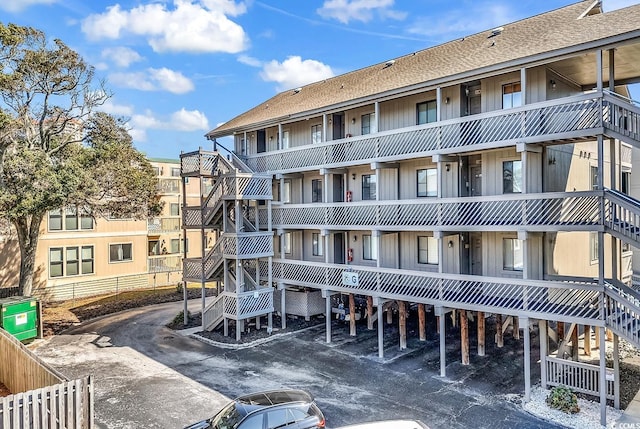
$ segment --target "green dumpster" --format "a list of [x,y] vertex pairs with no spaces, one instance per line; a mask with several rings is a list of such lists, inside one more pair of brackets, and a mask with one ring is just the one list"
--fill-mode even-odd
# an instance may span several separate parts
[[19,296],[0,299],[0,327],[1,327],[21,341],[29,340],[37,337],[38,333],[38,320],[37,302],[36,298]]

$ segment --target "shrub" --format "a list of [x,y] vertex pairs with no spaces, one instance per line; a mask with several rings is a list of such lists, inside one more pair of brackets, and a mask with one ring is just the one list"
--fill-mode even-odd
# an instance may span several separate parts
[[[180,311],[167,326],[174,329],[183,326],[184,320],[184,311]],[[191,319],[191,312],[187,311],[187,317]]]
[[184,289],[183,282],[178,282],[176,286],[176,290],[178,294],[182,294]]
[[546,403],[552,408],[557,409],[569,414],[574,414],[580,411],[577,401],[577,397],[570,388],[563,386],[557,386],[552,388],[546,399]]

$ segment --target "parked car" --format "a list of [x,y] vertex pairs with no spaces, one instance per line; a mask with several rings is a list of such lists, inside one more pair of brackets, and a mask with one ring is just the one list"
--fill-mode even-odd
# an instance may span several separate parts
[[351,425],[338,428],[336,429],[429,429],[429,427],[420,421],[412,420],[387,420],[385,421],[380,421]]
[[276,428],[299,429],[325,429],[325,417],[315,403],[314,398],[307,392],[300,390],[274,390],[249,394],[236,398],[210,419],[201,421],[186,427],[185,429],[272,429]]

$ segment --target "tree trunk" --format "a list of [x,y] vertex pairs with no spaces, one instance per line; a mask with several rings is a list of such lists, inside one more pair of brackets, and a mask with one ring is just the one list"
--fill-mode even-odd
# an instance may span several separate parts
[[33,279],[35,267],[35,260],[38,241],[40,231],[40,227],[44,214],[40,213],[29,216],[30,218],[25,217],[17,219],[13,222],[17,232],[20,247],[21,255],[19,286],[19,294],[25,296],[31,296],[33,292]]

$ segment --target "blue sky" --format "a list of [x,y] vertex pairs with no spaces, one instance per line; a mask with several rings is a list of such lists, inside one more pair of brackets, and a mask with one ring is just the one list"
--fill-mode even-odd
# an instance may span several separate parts
[[[203,136],[209,130],[258,104],[278,92],[377,63],[450,40],[570,4],[571,0],[349,0],[157,0],[0,0],[0,22],[34,27],[44,31],[50,39],[58,38],[77,51],[92,65],[114,94],[105,107],[105,111],[130,118],[129,123],[136,147],[150,157],[178,159],[180,152],[212,147]],[[603,0],[605,11],[638,3],[638,0]]]

